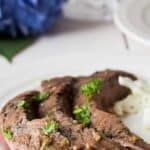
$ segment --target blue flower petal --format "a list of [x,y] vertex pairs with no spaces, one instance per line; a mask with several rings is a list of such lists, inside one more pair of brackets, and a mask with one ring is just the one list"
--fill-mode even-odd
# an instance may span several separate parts
[[63,3],[67,0],[0,0],[0,32],[5,33],[14,37],[15,37],[19,34],[17,33],[24,35],[24,36],[35,35],[43,33],[48,31],[49,29],[55,22],[61,14]]

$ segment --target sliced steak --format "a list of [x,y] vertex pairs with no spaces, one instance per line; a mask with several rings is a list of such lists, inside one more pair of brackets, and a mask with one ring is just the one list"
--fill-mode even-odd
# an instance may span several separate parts
[[[16,97],[8,102],[5,106],[0,113],[0,118],[1,132],[5,128],[10,130],[13,135],[12,139],[7,142],[11,150],[46,150],[44,149],[53,150],[150,150],[150,145],[145,143],[140,138],[133,134],[125,127],[121,121],[111,109],[115,102],[127,96],[130,92],[130,90],[118,84],[118,77],[123,76],[128,77],[136,81],[136,77],[131,74],[127,73],[118,71],[106,70],[106,71],[94,73],[93,75],[86,77],[77,77],[79,78],[69,77],[55,78],[48,81],[43,81],[41,87],[42,85],[42,90],[49,93],[49,97],[43,101],[34,101],[34,97],[38,96],[40,92],[38,91],[32,91],[24,93]],[[86,100],[84,96],[80,91],[81,86],[86,83],[90,80],[95,78],[103,80],[102,90],[101,93],[92,97],[90,110],[92,114],[91,117],[91,125],[88,127],[86,127],[76,121],[72,113],[75,106],[80,106],[84,104]],[[59,129],[56,131],[48,135],[44,135],[43,129],[50,120],[56,121],[59,125]],[[24,100],[28,104],[27,108],[21,107],[16,106],[20,100]]]
[[[95,134],[95,136],[100,136],[95,133],[94,129],[92,130],[87,129],[84,131],[83,132],[83,127],[81,124],[77,124],[77,122],[71,118],[72,114],[72,99],[73,95],[72,88],[76,79],[70,77],[67,77],[63,78],[59,78],[48,81],[46,81],[42,83],[43,90],[44,90],[50,93],[50,96],[48,100],[40,104],[39,111],[42,116],[45,115],[49,114],[50,117],[52,117],[59,122],[59,123],[62,127],[62,128],[61,132],[70,140],[73,149],[82,149],[90,147],[96,144],[97,141],[94,139],[93,134]],[[86,136],[83,135],[87,133],[88,131],[89,136],[88,136],[90,140],[88,140]]]
[[[36,117],[36,115],[37,111],[36,111],[38,108],[34,106],[35,107],[34,109],[30,108],[34,105],[33,104],[31,100],[31,96],[32,97],[40,93],[37,91],[28,91],[30,92],[26,92],[17,96],[8,102],[3,108],[0,113],[0,124],[6,127],[10,127],[15,126],[18,124],[22,124],[27,122],[29,118],[30,119],[31,119],[35,117]],[[21,108],[18,109],[17,106],[18,101],[20,101],[21,100],[26,100],[29,105],[29,109],[27,109],[32,111],[28,112],[30,111],[25,111],[25,109]]]
[[[39,94],[39,92],[37,91],[30,91],[32,92],[28,92],[21,94],[10,101],[8,102],[2,110],[0,114],[0,118],[1,130],[5,128],[10,130],[11,131],[13,136],[11,140],[8,140],[5,138],[10,148],[10,149],[15,150],[43,150],[45,145],[50,143],[51,150],[56,150],[60,149],[65,150],[69,149],[70,146],[68,141],[67,138],[62,135],[58,132],[52,134],[48,137],[45,137],[43,133],[43,128],[46,124],[48,122],[47,118],[37,119],[39,118],[38,114],[38,110],[39,104],[32,100],[33,96],[35,96]],[[18,108],[17,104],[20,100],[24,100],[28,103],[28,107],[26,110],[22,107]],[[44,147],[43,148],[43,149],[40,148]]]
[[118,81],[118,77],[121,76],[128,77],[134,80],[136,80],[136,77],[133,75],[122,71],[106,70],[105,71],[99,72],[97,72],[90,76],[86,77],[79,77],[77,82],[75,86],[75,93],[74,91],[76,98],[76,103],[79,104],[79,105],[84,103],[85,98],[83,94],[82,94],[80,90],[80,86],[83,85],[89,81],[89,80],[94,79],[100,79],[104,82],[103,83],[102,89],[99,95],[95,95],[94,99],[96,98],[97,107],[106,111],[107,107],[109,109],[115,102],[120,100],[126,97],[130,92],[130,90],[123,86],[119,85]]
[[67,115],[71,117],[72,116],[72,112],[73,102],[72,103],[73,95],[72,88],[75,81],[75,78],[69,77],[64,77],[62,78],[55,78],[48,81],[43,81],[41,85],[42,89],[47,92],[49,93],[50,97],[49,99],[40,104],[39,110],[41,117],[45,116],[51,110],[60,111]]
[[82,149],[90,150],[91,149],[102,150],[100,149],[110,150],[114,149],[115,150],[125,149],[125,148],[116,143],[109,140],[105,139],[97,132],[96,132],[94,128],[83,128],[83,126],[76,121],[72,119],[72,107],[74,94],[73,87],[76,81],[76,79],[71,77],[67,77],[63,78],[56,78],[49,81],[44,81],[42,84],[43,90],[49,92],[51,96],[50,96],[48,100],[47,100],[40,104],[39,111],[42,116],[49,114],[49,118],[54,118],[61,126],[61,133],[65,136],[67,137],[71,144],[71,149],[75,150]]
[[144,141],[129,131],[123,124],[119,118],[115,115],[111,113],[107,112],[112,107],[115,102],[124,98],[130,93],[129,89],[119,85],[118,80],[118,76],[123,76],[128,77],[134,80],[137,78],[131,74],[120,71],[115,71],[107,70],[102,72],[98,72],[89,77],[85,77],[85,78],[82,77],[78,79],[78,81],[75,86],[75,92],[76,96],[75,97],[74,104],[75,106],[79,106],[83,105],[86,101],[86,97],[81,93],[80,88],[83,84],[87,83],[89,80],[94,79],[99,79],[103,81],[103,85],[100,94],[94,96],[91,100],[91,111],[92,115],[91,116],[92,126],[96,129],[101,133],[102,133],[107,137],[120,144],[125,147],[128,147],[132,149],[139,150],[148,150],[150,149],[150,145],[145,143]]

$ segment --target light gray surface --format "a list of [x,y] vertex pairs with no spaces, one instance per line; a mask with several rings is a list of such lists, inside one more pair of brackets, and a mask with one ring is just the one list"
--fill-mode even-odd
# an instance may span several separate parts
[[81,71],[85,69],[91,71],[100,69],[99,66],[110,66],[108,67],[115,66],[119,67],[124,66],[133,66],[131,67],[139,66],[144,67],[150,63],[150,51],[142,49],[136,50],[127,50],[121,34],[114,25],[110,24],[94,23],[90,23],[76,22],[69,20],[63,19],[54,29],[52,34],[46,37],[41,38],[34,44],[21,53],[17,56],[15,58],[12,64],[9,64],[4,58],[0,57],[0,94],[2,95],[5,90],[9,89],[12,85],[16,84],[20,81],[28,80],[32,79],[35,75],[39,76],[42,74],[50,73],[56,70],[61,73],[64,69],[67,70],[73,69]]
[[100,21],[108,21],[112,20],[114,11],[115,11],[119,3],[119,0],[69,0],[65,6],[65,16],[79,20]]

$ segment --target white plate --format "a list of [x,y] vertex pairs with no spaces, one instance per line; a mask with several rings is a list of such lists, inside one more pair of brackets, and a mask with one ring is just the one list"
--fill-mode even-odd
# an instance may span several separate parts
[[[57,66],[57,65],[52,62],[47,62],[39,64],[38,63],[36,69],[35,66],[27,69],[23,68],[23,69],[20,74],[19,71],[16,73],[21,75],[16,77],[15,73],[11,75],[7,82],[2,82],[3,86],[6,84],[10,84],[10,88],[9,89],[7,85],[7,90],[4,90],[2,95],[1,93],[0,98],[0,108],[2,108],[2,106],[7,103],[9,99],[22,92],[28,90],[34,89],[39,87],[41,80],[47,79],[58,76],[71,75],[88,75],[94,71],[99,70],[103,70],[104,68],[108,68],[121,69],[127,71],[128,71],[137,75],[140,77],[150,80],[150,71],[149,67],[144,66],[144,65],[140,67],[137,65],[140,59],[141,58],[138,59],[134,58],[134,62],[132,57],[124,57],[126,58],[119,57],[119,59],[115,56],[112,62],[111,60],[112,58],[108,56],[106,60],[99,59],[99,56],[95,57],[95,59],[91,62],[89,58],[88,59],[88,60],[84,59],[84,65],[80,59],[79,60],[71,64],[63,62],[62,64]],[[150,142],[150,134],[146,134],[149,132],[141,132],[141,124],[139,124],[135,123],[142,119],[139,117],[133,116],[132,119],[130,117],[129,119],[124,121],[126,125],[130,128],[130,130],[136,133],[140,136],[142,137],[146,137],[145,139]],[[82,55],[82,61],[84,57]],[[12,84],[13,80],[15,82]]]
[[[36,63],[35,65],[27,66],[23,66],[20,68],[15,68],[14,70],[10,72],[9,77],[8,76],[6,77],[0,78],[0,109],[3,104],[5,104],[8,99],[25,90],[31,89],[39,86],[40,85],[40,81],[44,79],[58,76],[71,75],[87,75],[94,72],[94,71],[101,70],[108,68],[111,68],[125,70],[131,72],[136,73],[145,77],[149,77],[150,75],[149,63],[147,63],[147,59],[150,59],[145,57],[133,57],[128,56],[128,55],[124,57],[118,56],[110,56],[108,55],[102,59],[102,57],[97,54],[93,55],[93,53],[86,53],[86,55],[81,53],[80,56],[76,57],[73,53],[73,55],[68,55],[67,59],[62,60],[61,56],[55,57],[55,60],[50,60],[48,59],[42,62]],[[142,62],[139,67],[139,65],[137,65],[142,59]]]
[[117,25],[120,29],[123,32],[129,37],[137,41],[146,45],[150,46],[150,0],[124,0],[121,4],[118,10],[115,15],[115,21]]

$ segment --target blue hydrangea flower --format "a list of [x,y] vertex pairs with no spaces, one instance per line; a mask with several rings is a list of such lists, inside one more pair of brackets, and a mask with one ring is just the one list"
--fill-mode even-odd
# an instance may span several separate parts
[[31,35],[35,35],[43,33],[48,31],[51,26],[53,25],[60,15],[61,13],[62,6],[63,4],[66,0],[0,0],[0,32],[6,34],[16,37],[18,34],[18,33],[25,36]]

